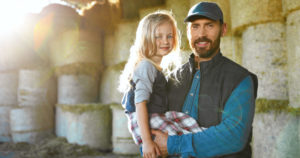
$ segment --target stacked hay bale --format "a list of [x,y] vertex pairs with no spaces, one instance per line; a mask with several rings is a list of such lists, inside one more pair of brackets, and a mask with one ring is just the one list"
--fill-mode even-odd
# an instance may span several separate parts
[[286,43],[286,32],[283,14],[282,13],[282,4],[281,0],[269,0],[261,1],[257,0],[253,1],[247,0],[242,1],[234,0],[230,0],[232,20],[232,27],[234,34],[241,34],[242,64],[251,71],[257,74],[259,82],[258,93],[258,98],[256,104],[256,112],[253,125],[253,145],[254,157],[282,157],[284,155],[295,155],[293,157],[297,157],[299,144],[298,127],[299,117],[293,115],[289,112],[288,79],[288,69],[287,65],[288,61]]
[[39,141],[52,134],[54,129],[54,119],[53,106],[56,101],[55,99],[56,91],[53,87],[56,87],[56,83],[54,82],[54,78],[49,75],[46,69],[36,70],[38,69],[24,69],[19,71],[18,101],[19,107],[11,110],[10,113],[10,125],[12,137],[13,142],[23,142],[34,143]]
[[127,155],[134,155],[139,153],[139,149],[137,145],[135,143],[134,145],[133,139],[130,133],[129,134],[127,119],[124,113],[124,110],[119,104],[111,105],[111,106],[113,117],[112,123],[113,125],[112,139],[113,141],[113,153]]
[[122,62],[127,61],[128,58],[130,53],[129,51],[132,44],[134,43],[136,29],[138,24],[137,18],[133,20],[121,20],[119,24],[116,27],[116,31],[115,29],[114,33],[108,34],[105,37],[104,46],[105,44],[104,51],[104,64],[106,67],[116,65]]
[[[130,52],[130,48],[134,41],[135,37],[135,33],[137,26],[138,20],[122,20],[116,28],[113,34],[107,34],[104,43],[105,43],[104,54],[104,63],[106,67],[101,78],[99,100],[101,103],[108,104],[117,104],[119,108],[119,113],[114,112],[116,111],[112,107],[112,114],[113,120],[118,120],[124,123],[121,127],[119,123],[120,122],[112,121],[113,126],[112,141],[112,149],[114,153],[119,154],[125,154],[130,155],[139,153],[138,146],[135,145],[132,139],[131,135],[128,131],[127,124],[127,119],[124,112],[124,109],[122,109],[120,103],[121,103],[122,95],[117,88],[119,84],[119,77],[129,56]],[[123,144],[118,139],[126,138],[128,144]],[[124,133],[121,138],[115,133],[117,131]],[[120,145],[124,147],[123,149],[119,149]],[[133,147],[126,148],[131,145]]]
[[[110,138],[111,134],[111,119],[110,108],[107,106],[102,104],[98,104],[99,88],[99,78],[102,65],[102,38],[101,31],[97,32],[89,27],[90,25],[86,23],[80,15],[72,9],[73,11],[66,12],[66,10],[61,12],[59,8],[55,7],[46,11],[55,14],[53,21],[61,24],[63,28],[58,28],[56,36],[52,38],[50,48],[51,51],[50,58],[57,77],[57,90],[56,121],[56,128],[55,132],[57,136],[66,138],[69,143],[75,143],[81,145],[85,145],[102,150],[111,150],[111,142]],[[63,21],[68,15],[70,23]]]
[[[61,126],[55,131],[59,134],[61,134],[57,132],[65,132],[65,136],[69,143],[75,143],[81,145],[87,145],[90,147],[99,149],[105,151],[111,150],[111,111],[109,105],[102,104],[96,103],[89,103],[91,104],[85,103],[87,104],[56,104],[57,111],[59,110],[60,115],[57,115],[56,126]],[[63,117],[65,118],[58,118]]]
[[[58,104],[60,105],[69,106],[74,109],[87,106],[84,104],[98,102],[99,75],[101,63],[101,38],[94,35],[90,32],[79,30],[73,30],[71,31],[65,32],[64,36],[53,43],[52,47],[53,53],[52,60],[56,68],[56,74],[58,78]],[[57,106],[56,134],[59,136],[66,137],[68,141],[73,143],[82,144],[85,142],[78,136],[75,140],[70,138],[68,134],[73,129],[69,129],[68,120],[72,119],[71,115],[65,115],[61,106]],[[74,113],[70,112],[80,119],[75,119],[75,124],[80,124],[80,120],[85,118],[79,117],[80,115],[84,115],[87,113]],[[93,123],[89,124],[91,126],[101,120],[100,115],[97,119],[93,119]],[[102,128],[94,131],[96,133],[106,132]],[[94,147],[98,147],[97,145],[86,142],[87,145]],[[102,140],[96,139],[96,134],[94,139],[100,144]],[[73,131],[76,135],[80,130]],[[67,121],[67,126],[65,127],[64,121]],[[103,111],[100,107],[98,110]],[[109,121],[109,119],[105,119],[105,121]],[[63,119],[67,116],[66,120]],[[102,106],[101,104],[96,106]],[[80,127],[84,129],[84,126]]]
[[10,32],[5,33],[2,37],[0,47],[1,47],[0,60],[0,86],[1,84],[0,95],[1,100],[0,103],[0,138],[0,142],[12,141],[12,137],[10,119],[10,111],[18,106],[18,93],[19,75],[18,70],[26,68],[29,69],[34,68],[38,66],[48,66],[48,61],[45,55],[35,50],[34,35],[35,30],[40,18],[38,14],[29,14],[24,17],[24,22],[18,26],[16,31]]
[[[58,55],[52,59],[56,68],[56,74],[58,78],[58,103],[56,107],[57,114],[56,115],[56,132],[57,136],[66,137],[68,142],[83,145],[83,144],[104,150],[110,150],[110,136],[106,134],[110,132],[110,128],[104,124],[98,124],[104,121],[109,125],[110,123],[109,115],[107,114],[107,108],[104,108],[102,104],[93,104],[93,106],[88,106],[92,103],[98,103],[99,74],[101,65],[101,38],[89,32],[79,30],[79,32],[72,30],[70,35],[66,32],[66,36],[56,41],[52,46],[53,54]],[[79,113],[74,112],[78,109],[83,109],[85,110]],[[94,133],[85,132],[89,129]]]
[[[300,72],[300,68],[299,70],[300,64],[299,65],[300,57],[300,46],[299,42],[300,36],[300,17],[299,19],[300,11],[300,1],[286,0],[282,0],[283,4],[283,12],[286,18],[286,36],[288,64],[288,83],[289,107],[289,111],[297,115],[296,119],[290,121],[290,122],[285,129],[286,130],[285,135],[282,135],[282,142],[279,147],[284,149],[278,153],[282,158],[288,154],[292,157],[299,157],[300,153],[299,147],[300,145],[300,86],[299,81]],[[289,143],[289,146],[285,145]],[[297,128],[297,123],[298,125],[298,131]]]
[[1,72],[0,75],[0,124],[0,142],[8,142],[12,141],[11,134],[9,117],[10,110],[16,107],[17,105],[17,98],[18,78],[18,73],[15,71],[11,72]]

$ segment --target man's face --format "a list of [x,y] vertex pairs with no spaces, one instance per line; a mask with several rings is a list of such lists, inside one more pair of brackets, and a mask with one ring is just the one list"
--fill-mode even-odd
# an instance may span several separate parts
[[204,59],[209,59],[213,57],[219,50],[220,44],[220,39],[224,34],[226,29],[226,25],[225,24],[221,25],[219,21],[215,21],[210,19],[202,18],[189,23],[188,26],[187,31],[188,29],[187,34],[190,46],[196,56],[197,56]]

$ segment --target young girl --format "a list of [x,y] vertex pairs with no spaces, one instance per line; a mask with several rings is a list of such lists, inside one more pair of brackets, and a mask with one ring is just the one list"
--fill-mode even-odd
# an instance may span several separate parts
[[137,29],[135,42],[131,48],[129,59],[120,78],[120,90],[125,93],[122,101],[122,105],[124,108],[129,120],[129,129],[133,136],[135,143],[141,146],[141,151],[144,157],[148,158],[160,156],[160,152],[158,147],[154,142],[151,136],[150,129],[158,129],[166,132],[170,135],[201,131],[194,119],[183,113],[171,111],[167,112],[168,108],[167,103],[167,93],[166,88],[167,82],[160,66],[164,56],[177,51],[179,47],[179,39],[175,20],[171,13],[167,11],[159,11],[146,15],[140,22]]

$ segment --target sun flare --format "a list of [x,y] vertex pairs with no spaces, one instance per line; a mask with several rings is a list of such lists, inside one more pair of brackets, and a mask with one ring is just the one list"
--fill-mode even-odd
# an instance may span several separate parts
[[3,37],[3,35],[8,34],[18,29],[23,22],[25,15],[31,13],[39,13],[42,9],[45,6],[51,3],[59,3],[59,0],[28,0],[24,1],[18,0],[8,0],[6,1],[0,5],[0,19],[1,23],[0,28],[0,37]]

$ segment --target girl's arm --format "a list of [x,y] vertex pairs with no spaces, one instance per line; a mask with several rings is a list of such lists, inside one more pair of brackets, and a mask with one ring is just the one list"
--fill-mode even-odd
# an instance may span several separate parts
[[152,139],[150,131],[149,121],[148,114],[147,110],[146,101],[144,101],[136,104],[137,120],[138,125],[140,128],[142,141],[143,143],[142,149],[143,147],[143,157],[147,158],[151,158],[156,157],[161,154],[160,153],[158,146],[156,145]]

